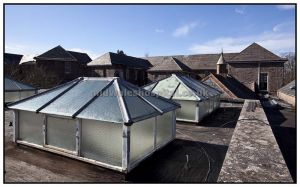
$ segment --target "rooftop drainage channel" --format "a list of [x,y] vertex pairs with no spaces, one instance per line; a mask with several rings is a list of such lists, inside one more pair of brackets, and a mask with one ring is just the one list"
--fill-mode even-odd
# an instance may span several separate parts
[[262,107],[258,100],[245,100],[245,102],[240,115],[235,129],[221,170],[218,178],[218,182],[279,182],[292,183],[293,181],[281,152],[272,131],[266,116]]

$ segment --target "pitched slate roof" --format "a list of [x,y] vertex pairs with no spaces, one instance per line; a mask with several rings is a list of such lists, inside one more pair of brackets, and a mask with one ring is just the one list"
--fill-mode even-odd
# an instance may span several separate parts
[[245,86],[237,80],[233,78],[234,77],[220,75],[210,73],[212,74],[210,74],[202,79],[202,83],[203,82],[221,91],[231,98],[250,99],[255,99],[256,97],[254,92]]
[[108,52],[92,61],[89,64],[88,62],[88,66],[109,66],[118,64],[119,65],[124,65],[130,67],[136,68],[147,69],[152,66],[147,60],[140,58],[138,58],[122,54],[112,53],[114,52]]
[[165,57],[162,62],[153,67],[148,70],[149,72],[164,71],[181,72],[181,71],[186,72],[190,72],[191,70],[190,68],[177,59],[173,57]]
[[[215,70],[216,68],[216,64],[219,59],[221,54],[198,54],[194,55],[184,55],[164,56],[156,56],[144,58],[146,59],[154,66],[160,65],[160,64],[164,62],[164,59],[172,57],[175,58],[182,63],[189,67],[190,69],[195,70],[203,70],[207,69],[208,70],[210,69]],[[232,58],[239,53],[223,53],[224,59],[227,60],[231,59]]]
[[282,62],[287,61],[287,60],[278,56],[266,49],[256,43],[253,43],[238,54],[234,57],[226,61],[229,63],[240,62],[270,62],[277,61]]
[[8,77],[5,77],[5,84],[4,82],[5,87],[5,91],[26,91],[35,90],[37,89],[32,86],[24,83],[19,82]]
[[81,62],[82,63],[86,64],[92,61],[92,59],[87,55],[89,54],[78,52],[72,51],[68,51],[71,55],[77,59],[77,61]]
[[92,60],[90,58],[86,53],[81,53],[72,51],[68,51],[59,45],[60,46],[55,47],[44,53],[34,58],[34,59],[39,60],[47,60],[64,61],[76,61],[85,64]]
[[296,88],[295,81],[294,79],[293,81],[289,83],[283,87],[278,90],[278,92],[281,92],[291,96],[294,96],[295,97]]
[[11,65],[18,65],[20,62],[23,56],[23,55],[18,54],[6,53],[4,55],[4,64]]
[[8,105],[8,107],[12,109],[25,110],[34,112],[78,118],[104,121],[130,124],[141,120],[160,115],[167,112],[180,108],[179,104],[156,95],[122,80],[116,77],[108,78],[79,78],[67,83],[22,100]]

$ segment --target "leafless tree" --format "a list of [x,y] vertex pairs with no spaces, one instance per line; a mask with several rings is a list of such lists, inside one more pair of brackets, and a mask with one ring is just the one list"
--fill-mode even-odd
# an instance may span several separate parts
[[287,58],[288,61],[284,64],[284,74],[285,72],[284,80],[284,84],[286,84],[294,80],[295,78],[296,66],[295,55],[291,53],[288,54],[283,57]]

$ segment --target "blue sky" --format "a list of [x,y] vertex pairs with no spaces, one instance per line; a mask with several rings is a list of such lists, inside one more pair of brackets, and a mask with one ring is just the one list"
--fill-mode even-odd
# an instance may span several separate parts
[[109,51],[116,52],[119,48],[129,55],[143,57],[146,53],[150,56],[184,54],[209,53],[219,53],[223,48],[223,52],[238,52],[255,41],[276,53],[295,51],[295,7],[290,5],[279,6],[273,5],[151,5],[35,5],[5,5],[5,52],[18,53],[30,56],[42,53],[58,45],[62,45],[65,49],[86,52],[93,58]]

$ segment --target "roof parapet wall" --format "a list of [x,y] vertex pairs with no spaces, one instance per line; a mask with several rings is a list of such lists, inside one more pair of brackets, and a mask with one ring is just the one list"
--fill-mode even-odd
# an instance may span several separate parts
[[218,182],[289,182],[293,182],[291,176],[281,152],[272,131],[263,108],[258,100],[245,100],[245,102],[240,115],[222,167],[218,180]]

